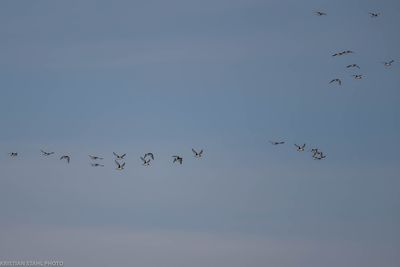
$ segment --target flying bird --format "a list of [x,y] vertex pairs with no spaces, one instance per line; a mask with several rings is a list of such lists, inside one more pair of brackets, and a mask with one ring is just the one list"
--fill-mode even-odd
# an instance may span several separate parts
[[324,156],[322,152],[317,153],[319,154],[313,155],[314,160],[321,160],[326,158],[326,156],[325,154]]
[[149,166],[150,164],[151,159],[150,161],[150,159],[146,159],[146,157],[140,157],[140,158],[143,162],[143,166]]
[[314,15],[321,16],[327,15],[327,13],[319,11],[313,12],[316,14]]
[[42,154],[45,156],[49,156],[55,153],[53,152],[48,152],[41,150]]
[[273,145],[280,145],[286,143],[283,141],[268,141]]
[[310,150],[313,154],[314,155],[321,153],[320,152],[318,148],[313,148]]
[[116,160],[115,161],[116,166],[117,165],[116,169],[119,170],[123,170],[125,166],[125,162],[121,164]]
[[179,156],[173,156],[174,160],[173,159],[173,163],[177,162],[181,164],[182,164],[183,160],[183,158]]
[[145,160],[148,156],[149,158],[150,156],[151,160],[154,160],[154,156],[153,153],[149,152],[150,153],[146,153],[144,156]]
[[301,145],[293,144],[296,146],[297,150],[297,151],[301,152],[305,150],[305,148],[306,144]]
[[363,78],[363,75],[361,74],[356,74],[358,75],[353,75],[354,79],[355,79],[359,80]]
[[388,61],[390,62],[381,62],[383,63],[385,67],[391,67],[393,62],[395,61],[393,60]]
[[121,160],[125,158],[124,157],[126,156],[126,153],[122,155],[119,155],[114,152],[112,153],[116,156],[117,160]]
[[11,152],[8,154],[12,157],[17,157],[18,155],[18,153],[16,152]]
[[334,79],[333,79],[328,83],[330,84],[335,82],[339,85],[343,84],[342,83],[340,79],[336,78]]
[[338,52],[332,55],[333,57],[340,56],[352,53],[355,53],[353,51],[349,50],[344,50],[346,51]]
[[346,68],[356,68],[360,69],[359,65],[355,64],[349,64],[351,65],[347,65]]
[[203,150],[202,149],[198,152],[194,149],[192,147],[192,152],[193,152],[195,157],[198,158],[202,157]]
[[104,165],[97,163],[91,163],[91,166],[94,167],[104,167]]
[[370,16],[373,18],[375,18],[379,16],[380,14],[381,13],[369,12]]
[[89,157],[93,160],[103,160],[103,158],[96,156],[89,155]]
[[68,163],[70,163],[70,156],[66,155],[64,155],[60,157],[60,161],[61,160],[65,159],[67,162]]

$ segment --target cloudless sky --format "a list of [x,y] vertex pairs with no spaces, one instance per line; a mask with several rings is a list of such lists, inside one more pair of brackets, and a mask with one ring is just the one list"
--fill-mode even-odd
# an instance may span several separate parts
[[[249,0],[52,1],[48,0],[22,1],[2,0],[0,7],[0,260],[63,260],[65,266],[219,266],[297,266],[399,266],[400,233],[399,126],[400,107],[399,2],[395,0],[307,1]],[[306,150],[317,146],[328,156],[324,161],[312,160],[310,152],[297,152],[293,143],[307,143]],[[115,169],[113,151],[126,154],[126,170],[120,172]],[[88,154],[102,155],[105,168],[92,168]],[[154,152],[155,158],[150,167],[142,167],[140,157],[147,152]],[[204,149],[204,158],[195,159],[190,148]],[[172,164],[172,155],[183,155],[184,165]],[[354,54],[337,57],[331,55],[344,50],[353,50]],[[63,154],[71,155],[70,165],[58,159]],[[41,154],[40,149],[57,152],[45,159]],[[286,141],[283,146],[272,146],[268,140]],[[335,78],[342,79],[342,87],[328,82]],[[361,69],[349,69],[345,67],[356,62]],[[8,152],[19,152],[18,158],[10,159]],[[327,16],[314,16],[316,10],[327,12]],[[363,80],[354,80],[352,74],[363,74]],[[381,62],[395,60],[389,69]],[[379,12],[380,16],[372,19],[368,12]]]

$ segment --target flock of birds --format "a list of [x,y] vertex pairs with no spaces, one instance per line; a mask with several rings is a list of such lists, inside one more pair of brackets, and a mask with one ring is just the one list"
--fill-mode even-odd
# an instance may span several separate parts
[[[126,163],[125,161],[126,153],[122,154],[118,154],[115,152],[113,152],[114,158],[114,162],[116,166],[116,170],[124,170]],[[140,157],[143,166],[149,166],[152,161],[154,161],[154,153],[149,152],[144,154],[144,155]],[[92,155],[88,155],[92,162],[89,164],[93,167],[103,167],[106,165],[98,163],[105,159],[102,157]],[[179,163],[181,166],[183,163],[183,157],[178,155],[174,155],[172,163]],[[196,158],[201,158],[203,154],[203,149],[198,151],[192,148],[193,156]],[[71,160],[71,155],[62,155],[59,159],[65,161],[68,165]],[[56,152],[48,152],[40,149],[42,156],[47,157],[51,156]],[[9,155],[10,157],[14,158],[18,157],[19,153],[17,152],[10,152]]]
[[[343,55],[353,54],[354,52],[350,50],[344,50],[346,51],[337,52],[332,55],[332,57],[345,56]],[[334,78],[328,83],[330,84],[335,83],[338,85],[342,85],[342,80],[338,78]],[[391,61],[383,61],[382,64],[387,68],[391,67],[394,62],[394,60],[389,60]],[[347,69],[354,68],[361,69],[359,65],[354,63],[353,63],[346,66]],[[353,74],[352,77],[357,80],[361,80],[364,76],[363,74]],[[369,12],[370,17],[372,18],[376,18],[380,16],[380,13],[374,12]],[[320,16],[325,16],[328,14],[325,12],[319,11],[315,11],[315,15]]]
[[[314,160],[322,160],[326,158],[326,155],[318,148],[311,148],[310,151]],[[305,151],[306,143],[299,145],[298,144],[294,144],[295,147],[298,152],[303,152]],[[271,144],[276,146],[285,144],[285,142],[283,141],[269,141]]]
[[[114,162],[116,166],[116,170],[123,170],[126,164],[125,159],[126,153],[120,155],[114,152],[113,153],[114,157]],[[310,148],[311,155],[314,160],[322,160],[326,158],[326,155],[318,148]],[[154,154],[149,152],[140,157],[143,166],[149,166],[154,159]],[[93,161],[90,163],[92,167],[104,167],[105,165],[100,163],[104,158],[97,156],[89,155],[89,158]],[[339,57],[355,53],[350,50],[344,50],[333,54],[332,57]],[[183,157],[179,155],[175,155],[171,157],[173,163],[183,164]],[[304,152],[307,144],[294,144],[295,148],[298,152]],[[203,154],[203,149],[198,151],[192,148],[193,156],[196,158],[201,158]],[[395,60],[388,61],[382,61],[383,66],[387,68],[391,67]],[[346,66],[347,69],[361,69],[359,65],[355,63],[353,63]],[[335,83],[342,86],[342,80],[339,78],[334,78],[328,83],[330,84]],[[69,165],[71,158],[69,155],[61,155],[60,160],[65,160]],[[269,141],[272,145],[276,146],[285,144],[285,141]],[[363,79],[364,75],[362,74],[353,74],[352,77],[357,80]],[[48,152],[41,150],[42,155],[46,157],[53,155],[56,152]],[[380,13],[373,12],[369,12],[370,18],[376,18],[380,16]],[[322,11],[316,11],[314,15],[321,16],[327,16],[327,13]],[[9,152],[10,157],[14,158],[18,156],[18,152]]]

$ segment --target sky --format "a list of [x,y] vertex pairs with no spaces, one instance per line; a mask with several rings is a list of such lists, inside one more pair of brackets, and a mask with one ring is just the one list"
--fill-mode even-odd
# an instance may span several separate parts
[[[223,267],[248,266],[252,267],[379,266],[397,267],[400,263],[400,193],[399,164],[400,68],[399,1],[346,0],[284,0],[178,0],[116,1],[90,0],[52,1],[48,0],[20,1],[2,0],[0,8],[0,260],[60,260],[66,266]],[[113,151],[127,154],[125,171],[115,171]],[[318,146],[328,157],[324,160],[313,160],[309,150]],[[156,157],[149,167],[142,166],[139,157],[151,151]],[[89,154],[101,156],[105,167],[91,168]],[[202,159],[193,158],[192,148],[205,150]],[[172,155],[183,155],[183,165],[172,164]],[[352,49],[353,54],[337,57],[331,54]],[[58,159],[64,153],[71,156],[70,165]],[[51,157],[42,157],[40,149],[56,152]],[[306,145],[306,152],[297,152],[294,143]],[[273,146],[268,140],[285,141],[285,145]],[[343,85],[328,84],[333,78],[340,78]],[[381,63],[394,59],[394,63],[388,69]],[[345,66],[357,63],[361,69],[349,69]],[[363,74],[363,80],[353,80],[353,74]],[[314,11],[325,11],[327,16],[315,16]],[[9,152],[19,152],[18,157],[10,159]],[[368,12],[377,12],[381,15],[372,19]]]

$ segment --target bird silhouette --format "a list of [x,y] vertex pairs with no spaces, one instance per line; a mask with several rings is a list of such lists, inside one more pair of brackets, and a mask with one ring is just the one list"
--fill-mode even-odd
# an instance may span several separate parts
[[335,82],[339,85],[343,84],[342,83],[340,79],[336,78],[334,79],[333,79],[328,83],[331,84]]
[[283,141],[268,141],[273,145],[280,145],[286,143]]
[[115,161],[116,166],[117,165],[116,169],[119,170],[123,170],[125,166],[125,162],[121,164],[116,160]]
[[177,162],[181,164],[183,163],[183,158],[179,156],[175,156],[177,155],[173,156],[174,160],[173,158],[173,163]]
[[104,167],[104,165],[97,163],[91,163],[91,166],[94,167]]
[[305,148],[306,144],[300,145],[294,144],[296,147],[298,152],[299,151],[300,152],[305,150]]
[[315,11],[315,13],[314,11],[315,15],[320,16],[326,16],[327,14],[327,13],[319,11]]
[[192,152],[193,152],[195,157],[198,158],[202,157],[203,150],[202,149],[198,152],[194,149],[192,147]]
[[150,161],[152,160],[148,159],[144,158],[146,157],[140,157],[140,158],[143,162],[143,164],[141,165],[145,166],[149,166],[150,165]]
[[347,65],[346,68],[356,68],[360,69],[359,65],[355,64],[349,64],[351,65]]
[[43,150],[41,150],[42,154],[45,156],[49,156],[55,153],[53,152],[47,152]]
[[121,160],[125,158],[124,157],[126,156],[126,153],[122,155],[118,155],[117,153],[113,152],[113,153],[116,157],[117,160]]
[[66,155],[64,155],[60,157],[60,160],[64,160],[64,159],[68,162],[66,163],[70,163],[70,156]]
[[103,160],[103,158],[101,157],[96,156],[88,155],[92,160]]

